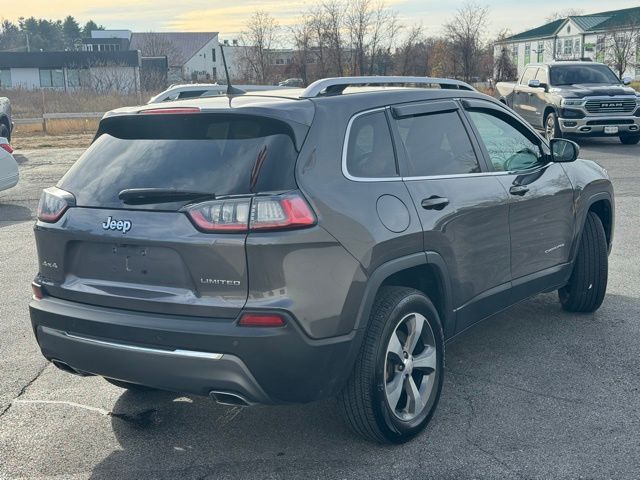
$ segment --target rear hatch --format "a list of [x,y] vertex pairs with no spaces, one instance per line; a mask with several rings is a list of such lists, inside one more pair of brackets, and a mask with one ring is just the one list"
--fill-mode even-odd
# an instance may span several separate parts
[[78,302],[149,312],[227,318],[234,318],[246,302],[248,289],[245,244],[247,232],[232,228],[202,229],[188,211],[192,204],[207,205],[206,212],[224,221],[225,214],[243,219],[248,214],[239,200],[267,193],[280,193],[295,189],[296,135],[304,135],[306,127],[266,117],[233,113],[207,113],[169,109],[161,113],[117,116],[103,119],[95,141],[50,193],[42,196],[41,209],[54,208],[57,197],[65,197],[68,206],[60,218],[40,216],[36,229],[41,281],[49,295]]

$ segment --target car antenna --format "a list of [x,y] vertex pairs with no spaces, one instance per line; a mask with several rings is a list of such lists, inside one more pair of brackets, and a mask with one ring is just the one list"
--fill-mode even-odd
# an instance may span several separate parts
[[241,95],[246,93],[246,91],[232,86],[228,70],[223,44],[219,44],[220,47],[223,63],[227,84],[227,89],[226,94],[227,96],[236,95]]

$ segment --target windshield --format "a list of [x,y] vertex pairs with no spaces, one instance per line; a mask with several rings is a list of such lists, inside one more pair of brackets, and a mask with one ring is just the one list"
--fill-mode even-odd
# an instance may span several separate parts
[[[291,129],[286,123],[265,117],[223,114],[195,114],[191,115],[144,115],[108,118],[101,123],[97,139],[62,179],[59,187],[76,195],[77,206],[89,206],[113,208],[126,208],[119,194],[122,190],[148,188],[210,193],[218,196],[290,190],[296,188],[294,169],[297,154]],[[164,208],[173,209],[180,206],[164,204]],[[140,208],[160,208],[151,204]]]
[[583,65],[570,65],[554,66],[550,68],[550,81],[551,85],[556,86],[580,84],[619,84],[620,80],[607,66],[600,64],[587,64]]

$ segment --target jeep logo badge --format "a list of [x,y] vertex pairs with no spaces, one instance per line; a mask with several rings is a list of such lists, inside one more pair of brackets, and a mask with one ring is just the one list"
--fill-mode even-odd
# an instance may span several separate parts
[[109,216],[107,220],[101,224],[104,230],[120,231],[124,234],[128,232],[131,229],[132,225],[131,221],[127,220],[116,220]]

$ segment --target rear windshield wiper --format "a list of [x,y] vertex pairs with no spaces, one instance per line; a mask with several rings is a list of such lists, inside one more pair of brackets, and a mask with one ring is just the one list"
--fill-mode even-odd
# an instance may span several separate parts
[[123,203],[131,205],[137,205],[159,203],[167,203],[184,201],[203,200],[212,200],[216,198],[215,194],[206,192],[186,191],[173,189],[153,188],[133,188],[123,190],[119,192],[118,197]]

